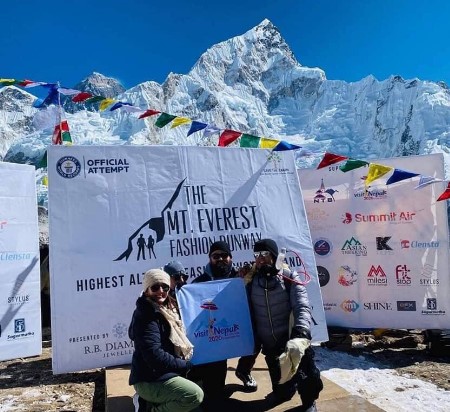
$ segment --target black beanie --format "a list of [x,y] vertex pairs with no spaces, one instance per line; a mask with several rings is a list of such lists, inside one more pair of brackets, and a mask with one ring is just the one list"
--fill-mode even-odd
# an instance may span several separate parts
[[276,259],[278,255],[278,248],[277,244],[274,240],[270,239],[264,239],[257,241],[254,245],[254,252],[269,251],[273,256]]
[[224,241],[217,241],[211,244],[209,251],[209,255],[210,257],[212,253],[218,250],[222,250],[224,252],[228,253],[231,258],[232,256],[231,251],[229,245]]

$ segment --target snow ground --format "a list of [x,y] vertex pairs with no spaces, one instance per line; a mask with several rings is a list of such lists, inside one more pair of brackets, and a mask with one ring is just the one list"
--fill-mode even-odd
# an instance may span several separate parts
[[387,369],[380,365],[367,360],[362,356],[356,357],[343,352],[332,351],[325,348],[315,348],[317,365],[321,371],[322,375],[345,389],[353,395],[361,396],[387,412],[431,411],[436,412],[450,412],[450,392],[439,388],[433,384],[404,375],[400,377],[394,369]]

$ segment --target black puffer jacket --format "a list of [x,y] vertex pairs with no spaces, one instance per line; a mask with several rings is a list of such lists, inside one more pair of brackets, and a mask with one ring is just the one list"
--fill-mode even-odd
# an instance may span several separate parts
[[161,312],[150,303],[145,296],[140,296],[136,302],[136,306],[129,329],[129,338],[134,341],[135,350],[133,354],[129,382],[130,385],[140,382],[149,382],[168,379],[177,375],[185,375],[188,368],[188,362],[174,355],[174,347],[172,343],[169,339],[170,333],[170,325]]

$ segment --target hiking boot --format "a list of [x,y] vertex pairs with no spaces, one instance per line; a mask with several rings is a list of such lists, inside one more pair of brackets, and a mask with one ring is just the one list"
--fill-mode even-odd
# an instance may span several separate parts
[[253,378],[251,374],[249,374],[243,373],[237,370],[236,370],[235,374],[237,378],[243,382],[244,387],[247,391],[252,392],[257,391],[257,383],[255,379]]
[[135,412],[146,412],[146,401],[136,393],[133,396],[133,403],[135,410]]
[[318,412],[318,411],[316,407],[316,403],[315,402],[311,405],[310,406],[306,406],[302,405],[300,408],[300,412]]

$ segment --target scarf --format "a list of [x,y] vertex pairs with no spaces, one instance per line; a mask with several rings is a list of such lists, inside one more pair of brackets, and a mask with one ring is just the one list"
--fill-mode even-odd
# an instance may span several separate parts
[[150,299],[148,299],[153,306],[158,309],[170,325],[170,331],[169,340],[173,343],[176,356],[182,358],[186,360],[191,360],[193,353],[193,345],[189,340],[186,335],[185,330],[179,315],[175,307],[172,309],[167,306],[163,305],[159,305],[154,302]]

